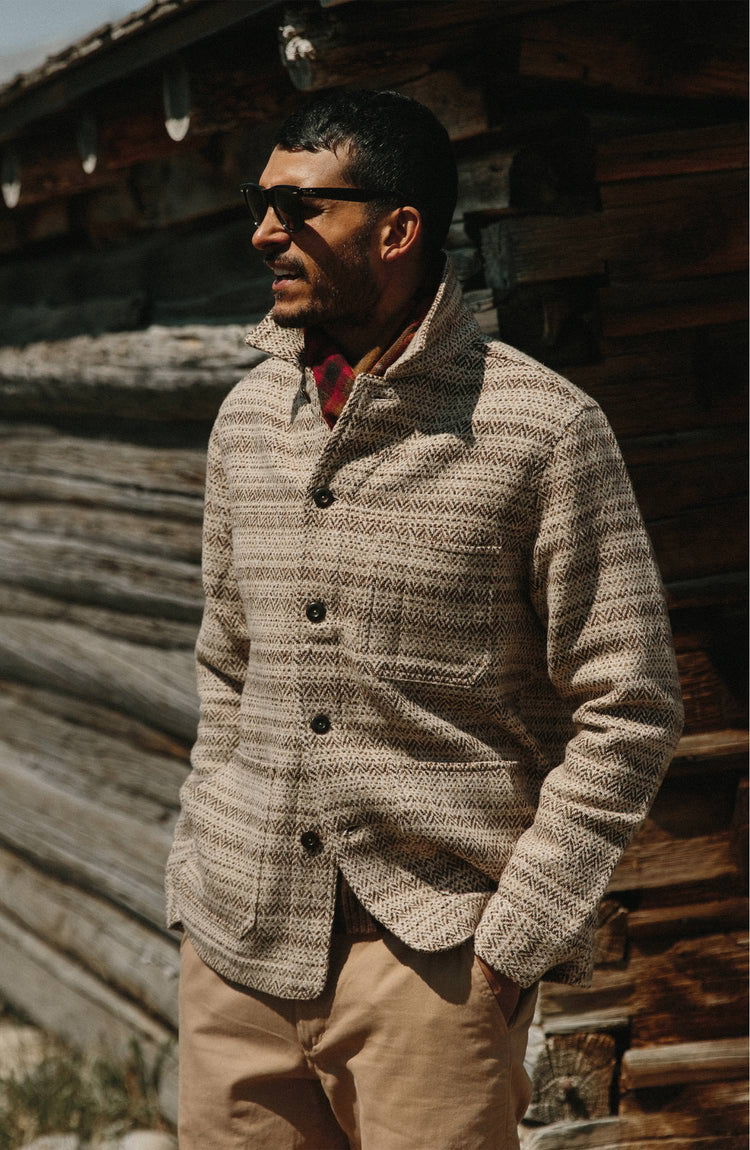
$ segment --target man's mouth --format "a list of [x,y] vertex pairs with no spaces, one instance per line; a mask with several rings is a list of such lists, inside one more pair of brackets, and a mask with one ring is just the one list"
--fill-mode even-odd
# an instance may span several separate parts
[[278,289],[293,281],[299,280],[304,278],[300,271],[293,268],[269,264],[268,266],[274,277],[272,286],[274,290]]

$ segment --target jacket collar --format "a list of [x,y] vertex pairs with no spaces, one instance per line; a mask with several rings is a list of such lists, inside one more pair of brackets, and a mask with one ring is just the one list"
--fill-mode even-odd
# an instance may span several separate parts
[[[435,357],[445,364],[457,347],[466,345],[467,337],[481,340],[482,336],[473,317],[464,304],[461,290],[450,258],[446,256],[444,270],[433,303],[405,353],[384,373],[387,380],[426,371]],[[247,336],[245,341],[248,345],[299,367],[303,366],[304,340],[303,329],[285,329],[278,327],[268,314]]]

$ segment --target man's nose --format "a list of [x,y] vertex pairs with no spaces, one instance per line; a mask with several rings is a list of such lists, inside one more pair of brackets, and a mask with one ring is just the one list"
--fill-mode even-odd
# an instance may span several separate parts
[[269,206],[263,219],[252,235],[252,244],[257,250],[262,251],[272,248],[287,247],[290,241],[290,236],[281,225],[273,209]]

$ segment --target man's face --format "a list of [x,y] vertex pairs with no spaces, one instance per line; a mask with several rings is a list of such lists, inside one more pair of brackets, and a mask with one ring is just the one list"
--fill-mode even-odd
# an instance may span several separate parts
[[[271,207],[253,236],[253,245],[263,254],[266,264],[274,274],[273,286],[274,304],[270,317],[281,327],[321,326],[334,335],[369,324],[379,296],[376,229],[368,215],[368,204],[304,197],[304,227],[290,235],[284,231]],[[329,150],[313,153],[305,151],[289,152],[276,147],[258,183],[267,188],[281,184],[303,187],[352,187],[341,160]]]

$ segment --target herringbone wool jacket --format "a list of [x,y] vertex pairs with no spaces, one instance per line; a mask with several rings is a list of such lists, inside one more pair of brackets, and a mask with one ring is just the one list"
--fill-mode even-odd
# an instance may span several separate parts
[[545,976],[578,983],[589,979],[597,906],[618,858],[649,807],[680,733],[681,708],[669,627],[652,552],[612,432],[597,405],[567,381],[505,344],[486,341],[467,309],[449,263],[432,307],[405,354],[380,378],[361,374],[333,431],[324,424],[311,371],[302,366],[302,331],[280,330],[268,317],[254,330],[252,344],[271,354],[228,395],[216,420],[209,448],[204,533],[205,614],[197,645],[201,721],[167,872],[169,923],[183,925],[204,962],[233,981],[288,998],[315,997],[325,984],[338,870],[375,919],[417,951],[450,948],[473,936],[477,954],[523,986]]

